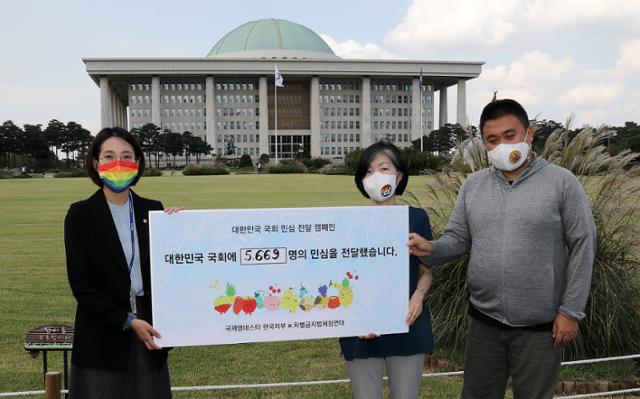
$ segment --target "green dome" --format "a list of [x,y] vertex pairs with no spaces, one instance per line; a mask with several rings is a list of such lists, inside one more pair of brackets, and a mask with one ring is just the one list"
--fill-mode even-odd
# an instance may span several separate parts
[[281,19],[263,19],[246,23],[236,28],[227,34],[216,43],[207,55],[208,58],[215,57],[268,58],[274,57],[281,58],[337,58],[333,51],[319,35],[302,25]]

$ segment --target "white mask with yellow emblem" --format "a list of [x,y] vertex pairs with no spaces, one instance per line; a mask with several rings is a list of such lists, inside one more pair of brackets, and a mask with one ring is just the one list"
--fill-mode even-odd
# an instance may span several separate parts
[[389,199],[395,192],[397,175],[392,175],[376,172],[362,180],[364,189],[372,200],[378,202],[383,202]]
[[499,144],[492,150],[488,152],[488,161],[498,169],[503,171],[510,172],[520,167],[525,161],[529,155],[530,147],[526,140],[528,136],[528,130],[523,142],[515,144]]

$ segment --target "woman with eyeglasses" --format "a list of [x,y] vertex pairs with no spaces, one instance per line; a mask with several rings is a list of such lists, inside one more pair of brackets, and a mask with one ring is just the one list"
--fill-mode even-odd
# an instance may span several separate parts
[[[167,350],[158,346],[153,340],[161,334],[152,327],[150,277],[148,211],[164,209],[160,202],[140,197],[130,189],[139,179],[145,168],[144,154],[133,136],[125,130],[118,128],[105,128],[98,133],[89,147],[86,164],[87,175],[100,188],[88,199],[71,204],[65,219],[64,232],[68,277],[72,292],[77,301],[69,394],[71,399],[144,398],[162,399],[171,397],[170,382],[167,364]],[[167,214],[176,212],[181,208],[166,208]]]

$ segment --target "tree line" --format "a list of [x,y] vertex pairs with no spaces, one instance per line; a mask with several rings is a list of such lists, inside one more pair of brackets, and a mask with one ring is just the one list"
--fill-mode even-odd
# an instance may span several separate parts
[[187,166],[193,161],[197,164],[199,164],[203,156],[210,156],[214,148],[200,137],[188,131],[183,132],[182,134],[174,132],[168,129],[161,130],[161,128],[152,123],[148,123],[140,128],[135,128],[131,130],[132,135],[137,139],[150,165],[155,165],[156,169],[160,167],[160,161],[164,158],[164,162],[165,166],[171,158],[171,165],[176,165],[176,156],[183,156]]
[[[39,124],[26,124],[20,127],[9,119],[0,125],[0,168],[15,168],[23,166],[39,170],[64,167],[70,168],[83,167],[88,147],[93,137],[90,132],[77,122],[72,121],[65,123],[53,118],[44,128]],[[139,128],[135,128],[130,131],[138,140],[150,164],[158,168],[169,164],[176,165],[176,157],[184,157],[185,164],[200,163],[203,157],[211,156],[213,147],[202,138],[188,131],[177,133],[167,129],[163,130],[154,124],[150,123]],[[469,128],[473,134],[478,134],[477,128],[473,126],[465,128],[458,124],[447,124],[423,137],[422,146],[425,152],[447,154],[453,150],[457,143],[467,138]],[[640,153],[640,126],[635,122],[627,122],[622,126],[610,128],[616,132],[607,144],[609,153],[613,155],[626,150]],[[533,121],[536,126],[536,134],[534,138],[534,150],[541,152],[543,144],[552,132],[564,125],[552,120]],[[230,140],[225,143],[225,155],[235,154],[235,143]],[[414,149],[420,150],[421,146],[420,138],[411,142]],[[570,130],[569,140],[576,136],[580,129]]]
[[65,162],[67,166],[74,166],[84,162],[86,151],[92,139],[91,133],[80,124],[72,121],[65,123],[54,119],[43,129],[41,124],[26,124],[21,127],[10,120],[4,121],[0,127],[0,166],[7,168],[26,166],[32,169],[41,169],[56,168],[61,166],[60,153],[65,154]]
[[[0,168],[18,168],[25,166],[32,170],[41,170],[63,168],[83,168],[88,148],[94,136],[79,123],[72,121],[65,123],[53,118],[44,129],[41,124],[26,124],[21,127],[9,119],[0,125]],[[177,156],[183,156],[188,165],[193,161],[199,163],[203,156],[209,156],[214,149],[200,137],[186,131],[181,134],[173,132],[167,129],[163,131],[157,126],[153,124],[148,124],[142,127],[130,130],[141,146],[151,166],[159,167],[162,159],[164,165],[170,162],[175,165]]]
[[[468,138],[468,131],[470,128],[472,135],[478,135],[478,129],[474,126],[464,127],[459,124],[445,124],[441,128],[434,130],[427,136],[423,136],[422,144],[424,151],[446,154],[455,148],[456,144]],[[629,150],[633,152],[640,153],[640,126],[635,122],[625,122],[624,126],[614,127],[610,127],[615,133],[607,143],[609,155],[615,155],[625,150]],[[534,149],[537,153],[541,153],[544,145],[547,139],[554,131],[565,128],[563,124],[552,120],[536,120],[531,122],[535,127],[535,133],[533,145]],[[569,130],[569,141],[571,141],[583,128]],[[414,149],[420,150],[421,146],[420,138],[411,142]]]

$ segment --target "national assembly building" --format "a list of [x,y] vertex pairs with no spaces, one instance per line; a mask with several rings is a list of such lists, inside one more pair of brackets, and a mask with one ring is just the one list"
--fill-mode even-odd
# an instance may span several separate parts
[[[464,123],[466,119],[466,81],[480,75],[483,62],[343,59],[337,56],[320,36],[304,26],[283,19],[264,19],[243,24],[222,37],[204,58],[83,58],[88,73],[100,89],[102,127],[138,128],[149,123],[176,133],[188,131],[205,139],[214,149],[213,155],[223,156],[226,140],[233,139],[237,156],[247,154],[256,160],[262,153],[275,157],[277,132],[278,158],[287,159],[302,151],[314,157],[330,158],[338,161],[350,152],[382,139],[390,140],[399,147],[405,147],[434,129],[434,93],[439,92],[438,126],[449,122],[447,106],[447,87],[457,86],[456,122]],[[284,87],[277,87],[277,130],[276,132],[274,70],[276,64],[284,80]],[[421,71],[423,91],[420,86]]]

